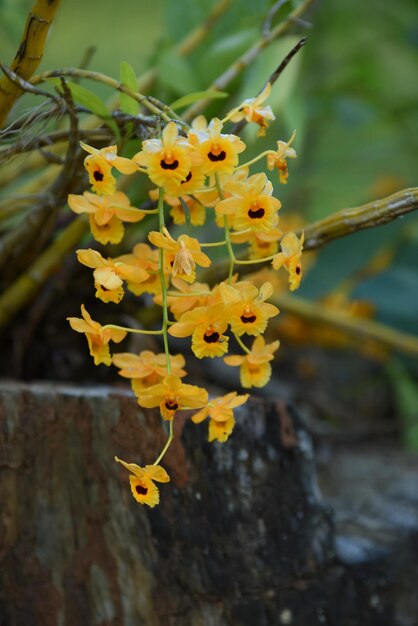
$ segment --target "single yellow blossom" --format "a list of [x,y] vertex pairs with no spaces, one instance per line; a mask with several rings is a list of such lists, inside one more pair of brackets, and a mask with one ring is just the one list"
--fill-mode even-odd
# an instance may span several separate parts
[[127,288],[138,297],[144,293],[157,294],[161,292],[161,285],[159,271],[159,258],[158,250],[153,250],[148,244],[142,243],[138,243],[134,247],[131,253],[120,256],[117,261],[141,268],[148,273],[148,278],[139,281],[135,280],[127,280]]
[[226,442],[234,427],[235,421],[233,409],[245,403],[249,396],[248,394],[242,395],[237,395],[237,392],[232,392],[224,396],[212,399],[209,404],[191,417],[192,421],[197,424],[201,422],[208,417],[210,418],[208,439],[210,442],[216,440],[220,442]]
[[254,286],[246,282],[240,285],[238,284],[234,287],[224,283],[220,284],[219,289],[221,296],[228,313],[228,319],[232,330],[238,337],[245,333],[256,336],[264,332],[267,326],[268,319],[278,314],[280,310],[275,306],[264,301],[273,294],[273,288],[271,283],[267,282],[262,285],[259,290]]
[[270,344],[266,344],[264,339],[260,334],[254,341],[250,353],[243,355],[229,355],[224,357],[224,361],[227,365],[234,366],[240,366],[240,381],[242,386],[246,388],[255,387],[264,387],[270,379],[272,371],[270,363],[274,358],[273,353],[279,348],[280,342],[277,340]]
[[165,469],[158,465],[148,465],[141,467],[135,464],[126,462],[115,456],[116,462],[120,463],[131,473],[129,477],[132,494],[136,501],[142,504],[145,504],[152,508],[160,502],[159,490],[155,484],[157,482],[166,483],[171,480]]
[[[115,366],[120,368],[119,375],[125,378],[131,379],[132,388],[136,395],[145,388],[156,384],[162,381],[168,374],[166,357],[165,353],[156,354],[148,350],[143,350],[139,354],[127,353],[117,353],[113,355],[112,361]],[[183,355],[170,355],[171,373],[181,378],[186,375],[186,371],[184,370],[185,362]]]
[[168,332],[173,336],[178,337],[183,337],[192,336],[192,350],[198,358],[221,356],[228,351],[228,342],[229,338],[224,334],[228,326],[226,318],[229,314],[221,303],[209,306],[197,307],[190,311],[185,312],[181,317],[179,321],[171,325]]
[[87,191],[82,195],[69,194],[68,199],[69,206],[75,213],[80,214],[85,213],[89,214],[90,229],[94,238],[102,244],[113,243],[118,243],[122,240],[124,233],[124,227],[122,222],[138,222],[144,218],[145,213],[136,208],[130,206],[129,198],[122,191],[118,191],[112,195],[99,196]]
[[169,122],[162,132],[162,138],[145,140],[142,145],[142,150],[135,155],[133,159],[139,166],[147,168],[148,177],[159,187],[181,186],[181,182],[187,182],[186,180],[191,171],[193,166],[198,165],[202,162],[202,158],[192,145],[184,138],[179,136],[177,125],[173,122]]
[[216,205],[216,212],[222,214],[233,215],[233,227],[237,230],[244,230],[249,228],[255,232],[269,232],[275,224],[277,220],[277,212],[281,205],[280,201],[272,196],[273,188],[271,183],[263,172],[249,177],[245,182],[234,181],[230,181],[225,184],[225,190],[231,195]]
[[178,376],[172,374],[164,378],[162,382],[138,392],[138,403],[145,408],[153,408],[159,406],[162,417],[167,420],[172,420],[177,410],[199,408],[207,404],[208,398],[208,393],[205,389],[192,385],[183,383]]
[[149,274],[139,266],[132,265],[116,260],[109,259],[105,260],[99,252],[91,249],[86,250],[77,250],[76,252],[79,262],[94,270],[93,274],[96,291],[96,296],[105,302],[113,302],[117,303],[121,301],[124,295],[123,284],[124,279],[133,283],[138,283],[148,278]]
[[88,343],[90,354],[94,359],[95,366],[101,363],[109,366],[112,361],[108,344],[111,340],[118,344],[124,339],[127,333],[123,330],[107,328],[102,327],[99,323],[93,320],[82,303],[81,308],[82,318],[71,317],[67,318],[73,330],[80,333],[85,333]]
[[92,190],[100,195],[110,195],[114,193],[116,189],[116,181],[111,172],[113,166],[123,174],[131,174],[137,171],[138,169],[134,162],[129,159],[117,156],[117,146],[109,146],[99,150],[80,141],[81,147],[90,154],[84,159],[84,164],[89,176],[89,181],[92,186]]
[[267,154],[267,166],[269,170],[278,169],[280,181],[283,184],[287,184],[288,174],[287,158],[296,158],[297,156],[296,151],[291,146],[296,134],[295,130],[288,142],[281,141],[277,141],[277,151],[274,153]]
[[230,134],[221,134],[222,122],[218,119],[214,117],[209,124],[208,128],[204,130],[196,130],[192,129],[189,133],[189,141],[192,143],[203,158],[202,170],[207,174],[222,173],[232,173],[238,162],[238,154],[245,150],[246,146],[244,142],[237,136]]
[[248,122],[254,122],[259,125],[258,136],[264,136],[268,127],[268,120],[274,120],[275,117],[270,106],[261,106],[271,93],[271,83],[267,83],[265,87],[257,97],[244,100],[239,106],[228,114],[227,119],[228,119],[234,122],[238,122],[244,119]]
[[283,266],[289,274],[290,291],[296,290],[300,284],[302,276],[302,271],[301,258],[304,240],[304,232],[299,239],[296,234],[292,232],[287,232],[280,242],[281,252],[276,254],[272,262],[273,268],[276,270]]
[[202,252],[198,240],[182,233],[177,240],[173,239],[167,229],[165,228],[163,233],[156,231],[149,233],[148,238],[154,245],[166,251],[165,262],[171,266],[171,272],[174,277],[177,275],[188,282],[194,282],[195,278],[195,270],[196,264],[207,268],[211,263],[210,258]]

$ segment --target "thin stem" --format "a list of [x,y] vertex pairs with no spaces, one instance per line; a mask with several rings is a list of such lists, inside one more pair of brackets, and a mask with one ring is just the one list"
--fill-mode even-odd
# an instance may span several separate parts
[[270,149],[261,153],[249,161],[245,163],[241,164],[235,168],[235,171],[239,170],[245,167],[249,167],[251,165],[255,163],[265,156],[269,155],[270,154],[276,154],[276,151]]
[[104,326],[103,325],[102,329],[111,329],[122,330],[130,333],[134,333],[148,335],[159,335],[163,334],[163,330],[153,330],[155,331],[150,330],[134,329],[133,328],[125,327],[113,324],[108,324]]
[[161,461],[168,449],[172,441],[173,437],[173,420],[170,420],[169,425],[169,435],[166,443],[163,449],[153,465],[158,465]]
[[239,336],[238,336],[234,333],[233,333],[235,339],[240,346],[247,354],[251,354],[251,350],[243,343]]
[[[294,25],[296,20],[307,11],[314,0],[304,0],[300,5],[287,15],[283,22],[274,27],[272,31],[267,34],[263,34],[257,42],[253,45],[237,59],[233,62],[231,66],[220,75],[208,88],[212,90],[225,90],[227,86],[255,60],[265,48]],[[207,98],[196,103],[190,107],[184,112],[182,117],[187,121],[191,120],[205,110],[209,103]]]
[[58,70],[46,71],[34,77],[30,81],[33,86],[53,77],[74,77],[87,79],[102,83],[114,89],[122,92],[129,96],[144,106],[153,114],[159,116],[167,122],[171,121],[174,116],[176,120],[178,116],[173,113],[171,118],[165,111],[169,108],[161,103],[156,104],[157,100],[153,97],[152,101],[146,96],[139,92],[134,92],[122,83],[102,73],[74,68],[63,68]]
[[[231,242],[231,237],[227,214],[224,218],[225,240],[227,249],[230,261],[229,266],[228,279],[228,283],[231,283],[233,274],[234,268],[235,257]],[[217,187],[220,198],[223,200],[224,196],[222,188],[218,174],[215,174],[216,187]]]
[[227,243],[227,241],[225,240],[221,240],[223,241],[204,243],[200,243],[200,247],[202,248],[215,247],[225,246]]
[[270,261],[273,260],[276,255],[272,255],[270,256],[257,259],[249,260],[240,260],[236,258],[235,259],[235,263],[241,265],[250,265],[260,263],[265,263]]
[[[162,298],[163,318],[162,329],[164,348],[166,359],[167,370],[168,374],[171,374],[171,368],[167,329],[168,325],[167,287],[166,285],[164,271],[164,249],[160,247],[159,254],[159,271],[162,294]],[[158,213],[159,215],[159,230],[163,235],[165,227],[164,206],[164,189],[159,187]]]

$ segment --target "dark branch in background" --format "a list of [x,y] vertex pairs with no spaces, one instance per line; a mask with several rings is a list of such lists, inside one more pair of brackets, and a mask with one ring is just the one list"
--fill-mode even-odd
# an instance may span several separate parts
[[280,9],[288,0],[278,0],[274,4],[269,11],[265,20],[262,27],[262,33],[264,37],[270,36],[271,31],[272,23],[275,16]]
[[[269,82],[273,86],[274,84],[287,66],[291,60],[306,43],[308,38],[304,37],[294,46],[282,61],[263,86],[260,90],[257,95],[259,95],[264,89]],[[248,122],[244,119],[232,126],[231,133],[234,134],[239,134]]]
[[60,103],[60,98],[54,94],[48,92],[35,87],[30,83],[26,81],[19,76],[4,64],[0,62],[0,68],[10,81],[15,84],[24,92],[30,93],[34,95],[42,96],[46,98],[50,99],[55,102]]
[[65,103],[70,122],[70,129],[68,147],[63,167],[55,181],[39,198],[38,203],[32,207],[30,215],[17,227],[5,235],[0,242],[0,267],[3,279],[10,279],[3,269],[9,264],[14,272],[19,271],[23,264],[27,264],[29,259],[34,257],[48,239],[54,226],[57,211],[66,201],[67,196],[73,187],[73,183],[80,165],[80,157],[81,151],[79,143],[78,120],[71,94],[63,78],[62,80],[62,98]]

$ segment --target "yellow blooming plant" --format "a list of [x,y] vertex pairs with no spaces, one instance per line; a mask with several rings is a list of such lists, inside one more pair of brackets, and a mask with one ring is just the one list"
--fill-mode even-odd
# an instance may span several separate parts
[[[292,136],[288,142],[278,141],[276,150],[267,150],[246,163],[239,160],[247,145],[227,127],[234,122],[256,123],[262,135],[275,115],[265,102],[272,87],[268,83],[258,97],[246,100],[222,120],[198,118],[189,127],[179,119],[156,120],[154,137],[144,140],[132,159],[119,156],[115,145],[101,148],[80,144],[88,154],[84,162],[92,188],[81,195],[69,195],[68,204],[74,212],[88,214],[92,237],[101,244],[117,244],[123,239],[126,223],[140,222],[148,213],[158,215],[158,224],[129,251],[121,256],[106,257],[94,248],[77,250],[78,261],[92,270],[96,296],[104,302],[120,303],[127,289],[138,297],[146,294],[162,312],[160,327],[148,330],[129,328],[111,324],[104,326],[92,320],[82,304],[82,318],[69,318],[72,329],[85,334],[95,364],[115,365],[123,378],[130,380],[139,405],[147,409],[158,408],[164,421],[168,423],[168,439],[153,464],[142,467],[116,458],[128,472],[133,498],[151,507],[159,503],[159,492],[155,482],[169,482],[169,476],[160,465],[173,439],[173,423],[179,411],[192,411],[192,421],[197,424],[209,418],[208,441],[225,442],[233,431],[236,418],[233,411],[250,397],[233,392],[217,398],[210,397],[206,388],[185,382],[188,368],[184,356],[170,352],[170,337],[189,338],[192,353],[197,359],[220,358],[230,367],[239,367],[242,387],[264,387],[271,377],[271,363],[279,346],[278,340],[267,344],[263,336],[271,319],[280,312],[269,300],[274,292],[270,281],[254,283],[239,277],[240,266],[271,263],[273,269],[287,271],[290,291],[298,288],[302,275],[301,258],[304,238],[291,231],[282,232],[279,218],[280,200],[275,197],[273,185],[264,172],[251,174],[250,165],[267,156],[268,169],[278,169],[282,184],[288,180],[287,159],[296,157]],[[158,207],[148,210],[132,207],[126,194],[117,190],[113,168],[124,175],[146,176],[155,188],[149,194]],[[109,342],[121,342],[128,333],[152,334],[161,337],[163,349],[159,354],[147,349],[139,353],[119,352],[110,353]],[[204,271],[212,265],[211,249],[224,249],[229,261],[229,268],[222,281],[212,285],[204,279]],[[193,225],[194,232],[208,221],[222,232],[215,241],[205,241],[205,230],[200,237],[178,230]],[[249,244],[247,258],[235,253],[238,244]],[[170,232],[169,216],[175,224]]]

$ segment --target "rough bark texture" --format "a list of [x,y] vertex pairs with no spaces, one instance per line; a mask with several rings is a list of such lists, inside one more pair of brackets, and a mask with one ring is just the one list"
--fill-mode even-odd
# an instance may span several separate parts
[[196,426],[179,418],[176,425],[182,431],[163,462],[173,481],[161,487],[161,505],[151,510],[136,503],[131,496],[126,471],[113,461],[114,454],[141,465],[153,461],[166,437],[157,414],[139,408],[130,392],[109,388],[85,390],[55,385],[24,385],[2,382],[0,390],[0,626],[270,626],[290,623],[297,626],[413,626],[418,623],[417,586],[418,501],[417,492],[418,462],[390,452],[390,464],[376,452],[338,453],[321,472],[328,501],[322,499],[317,486],[311,442],[296,415],[280,402],[253,401],[239,413],[237,428],[228,444],[207,444],[205,425]]

